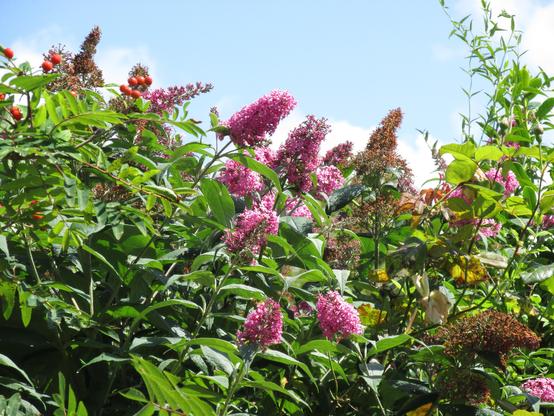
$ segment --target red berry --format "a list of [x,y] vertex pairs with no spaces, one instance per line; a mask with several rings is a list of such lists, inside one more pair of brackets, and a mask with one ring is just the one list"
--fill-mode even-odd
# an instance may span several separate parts
[[9,48],[5,48],[4,51],[4,56],[9,59],[11,60],[14,56],[14,54],[13,50]]
[[125,95],[130,95],[131,93],[131,88],[125,85],[121,85],[119,89]]
[[137,90],[132,90],[130,96],[136,99],[137,99],[141,97],[141,92]]
[[5,94],[4,93],[0,93],[0,101],[3,101],[5,98]]
[[42,220],[44,217],[45,216],[40,213],[35,213],[31,215],[34,220]]
[[45,73],[51,71],[53,68],[53,63],[47,60],[45,60],[42,64],[41,66],[43,70]]
[[22,119],[22,114],[19,108],[15,106],[10,109],[10,112],[13,118],[18,121]]
[[128,84],[131,86],[136,86],[138,83],[138,81],[136,77],[130,77],[128,80]]
[[145,79],[145,84],[149,86],[153,83],[153,80],[151,76],[146,76]]
[[51,61],[53,65],[58,65],[61,63],[62,59],[61,55],[55,53],[51,55],[50,60]]
[[35,200],[31,200],[30,202],[30,205],[35,205],[40,201],[33,199]]
[[139,85],[144,85],[145,83],[145,77],[143,76],[140,76],[136,77],[136,78]]
[[72,90],[71,89],[70,93],[72,96],[77,97],[78,97],[78,93],[76,91]]

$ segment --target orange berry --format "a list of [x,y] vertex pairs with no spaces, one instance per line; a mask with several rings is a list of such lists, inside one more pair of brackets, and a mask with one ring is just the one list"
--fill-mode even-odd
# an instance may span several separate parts
[[4,51],[4,56],[10,60],[14,57],[14,53],[12,49],[8,48],[5,48]]
[[47,60],[45,60],[42,64],[41,66],[43,70],[44,73],[51,71],[53,68],[53,63]]
[[53,65],[58,65],[61,63],[62,59],[61,55],[55,53],[51,55],[50,60],[51,61]]

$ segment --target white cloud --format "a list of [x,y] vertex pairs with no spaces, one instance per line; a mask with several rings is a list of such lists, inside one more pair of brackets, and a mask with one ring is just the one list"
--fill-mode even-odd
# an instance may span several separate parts
[[11,46],[15,53],[15,58],[17,63],[28,62],[34,67],[38,67],[42,63],[43,59],[42,54],[48,50],[53,44],[58,44],[60,39],[62,39],[62,30],[56,26],[50,26],[39,31],[21,38],[16,39]]
[[[516,28],[523,30],[522,50],[527,52],[523,58],[524,62],[534,67],[541,67],[550,73],[554,73],[554,50],[552,47],[552,41],[554,38],[554,0],[545,1],[531,0],[491,0],[491,6],[494,18],[503,10],[505,10],[510,14],[515,15]],[[479,21],[481,13],[480,0],[458,0],[455,4],[455,12],[462,14],[472,13],[475,21]]]

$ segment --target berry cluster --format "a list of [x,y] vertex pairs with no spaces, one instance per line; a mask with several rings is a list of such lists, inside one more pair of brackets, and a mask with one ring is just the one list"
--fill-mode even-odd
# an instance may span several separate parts
[[119,89],[124,95],[129,96],[135,99],[140,98],[142,94],[138,87],[143,86],[147,88],[153,83],[152,77],[148,75],[146,76],[138,75],[140,76],[131,76],[128,80],[128,85],[122,84]]
[[62,61],[62,59],[61,55],[56,53],[52,53],[49,58],[44,60],[41,66],[43,70],[44,73],[47,73],[53,70],[54,66],[55,66],[59,65]]

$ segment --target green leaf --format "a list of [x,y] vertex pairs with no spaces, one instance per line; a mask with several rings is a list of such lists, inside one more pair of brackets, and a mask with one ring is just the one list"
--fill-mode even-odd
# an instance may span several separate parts
[[322,340],[316,340],[310,341],[304,345],[300,346],[294,351],[297,356],[313,351],[318,351],[324,353],[335,353],[333,352],[349,353],[351,352],[348,348],[341,344],[337,344],[330,341],[321,339]]
[[10,84],[16,87],[29,91],[42,87],[48,84],[58,77],[60,74],[45,74],[47,75],[31,76],[19,76],[11,80]]
[[349,185],[333,192],[328,199],[326,211],[330,213],[337,211],[345,206],[362,193],[364,189],[364,185]]
[[475,145],[469,141],[462,144],[448,144],[441,147],[439,151],[441,155],[447,154],[451,154],[457,160],[464,160],[469,161],[474,156],[475,152]]
[[233,373],[234,368],[233,364],[226,355],[208,347],[204,345],[201,345],[200,349],[202,352],[202,354],[208,363],[209,362],[215,368],[224,372],[229,376]]
[[549,265],[542,266],[536,267],[532,267],[530,272],[525,272],[521,274],[521,278],[526,284],[533,283],[541,282],[548,279],[554,275],[554,263]]
[[191,346],[198,345],[202,346],[207,346],[219,351],[227,353],[235,353],[238,351],[237,347],[233,344],[227,341],[221,339],[215,338],[197,338],[192,340],[186,341],[186,345]]
[[86,245],[83,245],[82,248],[84,250],[92,255],[102,262],[103,264],[107,266],[110,271],[121,280],[123,280],[119,273],[117,271],[113,266],[111,262],[110,262],[101,254],[97,252],[97,251]]
[[554,98],[550,97],[552,98],[548,98],[540,105],[535,114],[538,120],[541,120],[547,117],[554,106]]
[[212,213],[219,223],[223,224],[227,227],[231,227],[231,221],[235,213],[235,208],[234,203],[227,189],[223,184],[211,179],[203,179],[201,182],[201,190],[207,201]]
[[242,284],[230,284],[221,288],[220,292],[220,296],[225,297],[230,295],[234,295],[246,299],[264,300],[267,296],[262,290],[249,286]]
[[503,152],[499,148],[495,146],[483,146],[476,149],[475,155],[475,160],[477,161],[488,160],[497,161],[504,156]]
[[258,357],[261,357],[265,359],[289,365],[295,365],[299,367],[307,374],[310,379],[314,379],[307,365],[300,361],[282,352],[274,350],[268,349],[263,352],[258,354]]
[[265,165],[259,162],[252,158],[242,154],[237,154],[235,155],[231,155],[228,157],[234,160],[246,167],[260,174],[270,180],[277,189],[278,192],[282,192],[282,188],[280,183],[279,178],[275,172],[271,169]]
[[464,182],[471,180],[473,177],[478,166],[473,161],[469,160],[453,160],[448,166],[446,170],[446,180],[450,183],[457,185]]
[[379,340],[375,343],[375,346],[370,349],[367,354],[368,356],[377,354],[391,349],[404,344],[411,340],[413,338],[406,334],[402,334],[394,336],[386,337]]
[[29,385],[33,386],[33,384],[27,374],[21,369],[7,356],[3,354],[0,354],[0,365],[3,366],[8,367],[14,370],[24,377],[24,378],[29,384]]

